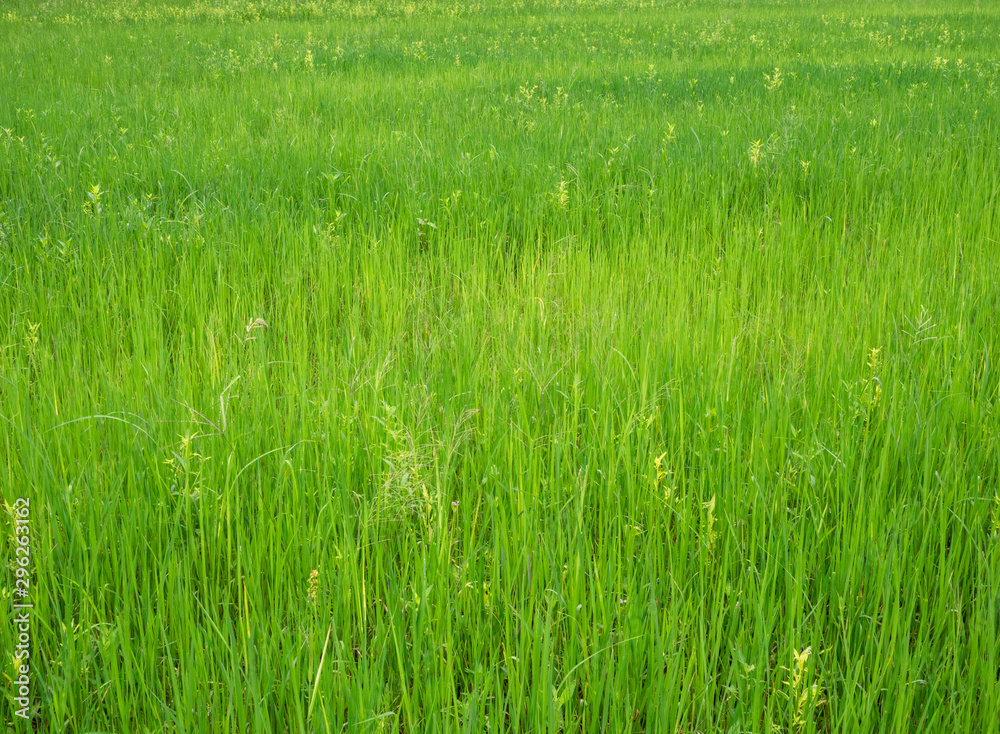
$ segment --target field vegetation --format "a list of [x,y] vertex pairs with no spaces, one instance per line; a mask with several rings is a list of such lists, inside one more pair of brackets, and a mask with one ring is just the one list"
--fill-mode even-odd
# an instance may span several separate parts
[[[0,5],[0,428],[4,606],[14,603],[14,500],[32,502],[33,708],[38,732],[994,732],[1000,724],[1000,282],[1000,8],[989,2],[542,1],[534,2],[15,0]],[[15,628],[1,624],[3,695],[13,695]],[[27,731],[7,705],[5,725]]]

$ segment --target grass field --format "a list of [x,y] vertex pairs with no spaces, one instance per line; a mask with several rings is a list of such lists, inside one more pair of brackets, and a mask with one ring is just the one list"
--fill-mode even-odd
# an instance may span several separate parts
[[[3,553],[2,681],[5,725],[18,732],[995,732],[1000,724],[1000,127],[1000,8],[990,2],[815,3],[746,1],[350,2],[11,0],[0,6],[0,421]],[[30,656],[16,658],[15,604],[32,603]],[[19,716],[15,680],[28,662],[32,725]]]

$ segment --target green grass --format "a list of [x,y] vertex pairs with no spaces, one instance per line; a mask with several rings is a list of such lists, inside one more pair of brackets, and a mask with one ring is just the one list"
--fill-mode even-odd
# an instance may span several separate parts
[[[38,731],[79,732],[817,732],[994,732],[1000,721],[1000,380],[995,363],[1000,355],[1000,10],[985,2],[836,3],[694,2],[431,3],[47,2],[14,1],[0,9],[0,478],[4,501],[31,498],[33,694]],[[14,515],[3,512],[3,608],[12,617]],[[13,696],[15,627],[1,623],[3,696]],[[7,705],[3,721],[27,731]]]

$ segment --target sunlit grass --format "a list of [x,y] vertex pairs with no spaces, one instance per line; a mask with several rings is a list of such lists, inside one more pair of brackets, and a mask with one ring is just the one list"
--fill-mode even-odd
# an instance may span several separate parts
[[[785,4],[709,3],[345,4],[11,2],[0,14],[0,404],[3,499],[33,499],[35,716],[43,731],[430,731],[733,732],[994,731],[1000,721],[1000,496],[997,349],[1000,176],[1000,14],[986,3]],[[11,545],[5,551],[4,599],[13,586]],[[3,651],[13,650],[14,628],[2,624]]]

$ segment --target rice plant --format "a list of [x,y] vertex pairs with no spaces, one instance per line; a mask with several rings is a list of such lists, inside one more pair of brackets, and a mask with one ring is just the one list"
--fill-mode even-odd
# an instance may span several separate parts
[[[882,3],[745,0],[487,0],[251,2],[244,0],[12,0],[0,8],[0,431],[4,623],[1,627],[5,727],[50,732],[990,732],[1000,727],[1000,382],[993,366],[1000,344],[1000,104],[1000,8],[973,0]],[[15,618],[30,601],[30,646],[22,648]],[[30,669],[27,705],[19,702],[21,667]]]

